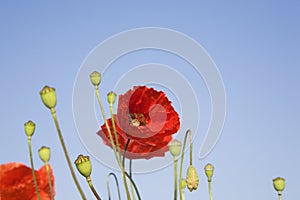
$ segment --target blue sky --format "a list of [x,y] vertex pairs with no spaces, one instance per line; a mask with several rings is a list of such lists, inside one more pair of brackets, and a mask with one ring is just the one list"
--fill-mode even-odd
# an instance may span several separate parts
[[[300,5],[299,1],[190,1],[186,3],[178,1],[153,1],[149,2],[133,1],[128,2],[72,1],[57,2],[43,1],[1,1],[0,8],[1,45],[0,49],[1,61],[0,76],[2,136],[1,142],[1,163],[19,161],[29,165],[26,138],[23,129],[23,123],[30,119],[38,125],[32,141],[36,168],[42,165],[36,150],[45,144],[52,149],[51,163],[54,169],[56,180],[57,199],[79,199],[79,195],[72,181],[68,171],[49,111],[41,104],[39,92],[44,85],[56,87],[58,98],[57,113],[72,161],[80,154],[90,154],[79,138],[73,117],[72,102],[73,87],[79,68],[89,53],[100,43],[111,36],[130,29],[146,27],[159,27],[171,29],[184,33],[203,46],[217,66],[223,79],[227,98],[227,114],[224,128],[220,139],[211,153],[203,160],[196,159],[198,149],[194,148],[195,154],[194,164],[198,171],[200,179],[199,189],[191,194],[186,191],[186,199],[208,199],[206,179],[202,169],[208,161],[213,163],[216,169],[213,181],[213,193],[215,199],[277,199],[271,180],[278,176],[285,177],[287,183],[283,199],[295,199],[300,177],[299,142],[300,98],[299,94],[300,74],[299,48],[300,42]],[[144,199],[172,199],[173,168],[170,166],[156,172],[134,175]],[[141,52],[118,61],[111,72],[112,76],[119,75],[118,66],[126,65],[128,67],[155,61],[173,66],[178,70],[183,69],[175,64],[185,64],[181,60],[159,52]],[[99,193],[106,199],[105,178],[111,170],[92,157],[93,167],[92,179]],[[207,123],[208,117],[204,114],[209,111],[206,106],[208,94],[203,94],[205,102],[199,106],[204,110],[203,120]],[[93,198],[83,178],[77,175],[89,199]],[[204,135],[199,134],[195,142],[195,148],[200,146]],[[112,87],[104,82],[102,90],[104,96]]]

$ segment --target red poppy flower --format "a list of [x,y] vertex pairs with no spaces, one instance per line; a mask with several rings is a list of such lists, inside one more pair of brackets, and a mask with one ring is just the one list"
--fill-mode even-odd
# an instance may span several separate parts
[[[130,140],[126,153],[126,157],[130,159],[137,159],[142,158],[149,159],[156,156],[164,156],[164,154],[168,149],[167,145],[172,139],[172,134],[176,133],[179,130],[180,126],[179,116],[172,106],[165,93],[161,91],[157,91],[152,88],[148,88],[145,86],[136,86],[133,90],[129,90],[124,94],[119,96],[118,108],[117,113],[114,117],[116,124],[117,134],[121,152],[125,149],[126,144],[129,138]],[[109,139],[109,134],[104,123],[98,133],[106,145],[111,146],[111,143]],[[115,142],[111,119],[108,119],[108,123],[114,140]]]
[[[13,162],[14,163],[9,163],[0,165],[0,186],[1,200],[37,200],[37,198],[33,179],[32,172],[31,168],[28,167],[21,163],[17,163]],[[47,172],[45,166],[44,166],[34,173],[36,173],[40,196],[42,200],[50,200],[51,198],[50,192],[50,188],[48,184]],[[51,167],[50,168],[51,173],[51,178],[53,193],[55,193],[54,188],[54,178]]]

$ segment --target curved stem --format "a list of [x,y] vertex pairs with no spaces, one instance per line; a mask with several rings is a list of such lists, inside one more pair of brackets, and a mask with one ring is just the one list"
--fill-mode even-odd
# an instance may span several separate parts
[[101,200],[100,196],[98,194],[93,185],[90,177],[87,177],[86,180],[87,181],[89,186],[97,200]]
[[32,172],[34,182],[35,188],[36,193],[38,200],[40,200],[40,196],[38,186],[36,177],[35,172],[34,166],[32,153],[31,142],[31,138],[32,137],[28,136],[28,147],[30,156],[30,160]]
[[124,149],[122,163],[123,168],[125,169],[125,161],[127,149],[130,142],[130,137],[129,140],[128,138]]
[[128,177],[132,184],[134,188],[136,193],[139,200],[141,200],[141,198],[137,187],[135,183],[128,173],[126,171],[125,173],[127,177]]
[[[129,171],[129,175],[126,171],[125,173],[126,175],[130,180],[130,184],[134,187],[136,193],[139,200],[141,199],[139,192],[135,183],[132,178],[132,160],[130,160]],[[124,150],[122,164],[125,169],[124,165],[125,167],[125,160],[128,146],[130,142],[130,138],[129,138],[126,143]]]
[[54,197],[52,185],[51,181],[50,170],[48,162],[45,162],[46,169],[47,173],[48,182],[50,190],[50,192],[51,200],[54,200]]
[[[182,171],[184,156],[185,148],[188,134],[190,134],[190,138],[192,138],[192,132],[189,128],[186,132],[184,140],[184,144],[183,145],[181,157],[180,168],[180,176],[179,181],[183,180],[182,179]],[[190,165],[192,165],[192,145],[190,148]],[[180,200],[183,200],[182,190],[180,190]],[[190,139],[191,144],[192,143],[192,139]]]
[[56,111],[53,107],[51,110],[51,113],[54,120],[55,124],[58,134],[64,154],[67,161],[68,166],[72,176],[73,180],[74,181],[77,188],[80,194],[82,199],[85,200],[86,200],[86,198],[83,192],[75,175],[70,159],[64,142],[63,138],[58,122],[56,115]]
[[174,200],[177,200],[177,188],[178,190],[177,182],[178,184],[177,175],[177,164],[178,160],[177,156],[174,156]]
[[118,180],[115,174],[113,173],[109,173],[107,177],[106,182],[108,192],[108,196],[109,200],[111,200],[110,190],[109,183],[109,177],[112,176],[114,177],[116,184],[118,192],[118,196],[119,200],[121,200],[120,191]]

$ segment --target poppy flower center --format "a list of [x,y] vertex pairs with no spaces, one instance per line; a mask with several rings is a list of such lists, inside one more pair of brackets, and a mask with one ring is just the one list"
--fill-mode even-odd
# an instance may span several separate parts
[[133,127],[146,126],[146,119],[142,113],[132,113],[134,114],[129,114],[128,117],[129,117],[129,121],[130,125],[135,126]]

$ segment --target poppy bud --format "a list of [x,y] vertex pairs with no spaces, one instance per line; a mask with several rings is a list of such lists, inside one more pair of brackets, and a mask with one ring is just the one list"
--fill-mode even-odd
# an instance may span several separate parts
[[214,166],[211,164],[209,163],[205,166],[204,171],[205,169],[205,173],[208,179],[208,182],[211,182],[211,179],[213,175],[214,170]]
[[111,91],[111,92],[108,93],[107,96],[108,103],[111,105],[115,103],[116,97],[117,96],[116,93],[115,93]]
[[198,186],[199,182],[199,180],[196,169],[191,165],[188,168],[186,178],[186,180],[187,186],[191,193],[194,190],[196,190]]
[[168,145],[170,153],[172,154],[172,156],[176,157],[180,155],[181,149],[181,142],[175,139],[174,139],[170,141]]
[[275,189],[278,193],[278,194],[282,194],[280,193],[284,190],[285,186],[285,179],[280,177],[276,177],[278,178],[273,179],[273,185]]
[[181,190],[185,188],[187,184],[185,179],[181,179],[180,184],[180,188]]
[[48,162],[50,159],[50,148],[48,147],[43,146],[38,150],[40,159],[44,162]]
[[92,166],[90,161],[89,156],[84,156],[80,154],[75,161],[76,162],[74,162],[77,168],[81,175],[87,178],[90,177],[91,172],[92,170]]
[[101,74],[99,72],[95,71],[90,74],[90,79],[92,83],[94,86],[98,86],[100,84],[101,80]]
[[46,86],[40,91],[40,95],[43,102],[45,106],[49,108],[50,109],[54,108],[56,105],[56,95],[55,88],[52,88],[48,86]]
[[35,123],[30,120],[24,124],[24,129],[27,136],[30,137],[34,134],[35,128]]

